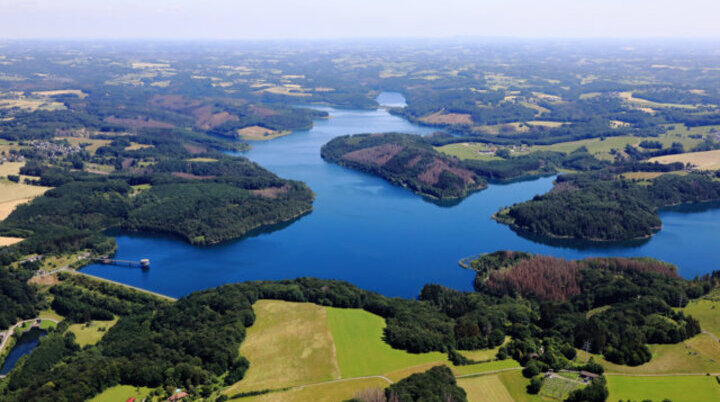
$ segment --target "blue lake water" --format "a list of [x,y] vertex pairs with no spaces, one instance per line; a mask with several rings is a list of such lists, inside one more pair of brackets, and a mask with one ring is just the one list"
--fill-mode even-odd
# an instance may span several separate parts
[[[146,273],[138,269],[98,265],[87,266],[84,272],[176,297],[225,283],[264,279],[288,279],[304,276],[346,280],[362,288],[392,296],[415,297],[425,283],[438,283],[462,290],[471,290],[473,274],[458,267],[457,261],[466,256],[503,249],[520,250],[568,258],[581,258],[589,256],[650,256],[679,265],[682,276],[691,277],[720,268],[720,209],[701,208],[693,213],[677,210],[661,212],[664,229],[649,241],[611,245],[547,244],[521,236],[490,218],[500,207],[529,199],[551,189],[553,178],[491,186],[453,206],[438,205],[375,177],[324,162],[320,157],[320,147],[332,138],[340,135],[369,132],[403,132],[426,134],[436,130],[414,125],[381,109],[372,111],[326,109],[332,117],[317,121],[313,128],[271,141],[253,143],[246,156],[281,176],[306,182],[316,194],[313,212],[283,228],[251,237],[210,247],[196,247],[167,236],[124,234],[116,236],[118,246],[117,259],[150,258],[152,267]],[[385,106],[404,104],[400,94],[383,94],[380,99]]]
[[40,338],[46,335],[46,332],[37,328],[33,328],[21,336],[16,344],[10,352],[3,363],[2,367],[0,369],[0,375],[6,375],[14,368],[20,358],[35,349],[39,343]]

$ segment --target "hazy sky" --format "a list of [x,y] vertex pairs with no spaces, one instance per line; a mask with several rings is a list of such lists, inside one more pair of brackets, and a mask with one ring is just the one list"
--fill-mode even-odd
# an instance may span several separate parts
[[396,37],[499,36],[510,37],[720,37],[720,0],[174,0],[0,0],[0,38],[134,38],[219,39]]

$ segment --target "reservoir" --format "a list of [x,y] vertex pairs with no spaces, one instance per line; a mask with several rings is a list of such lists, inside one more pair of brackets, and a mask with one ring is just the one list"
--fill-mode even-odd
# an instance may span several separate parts
[[[492,220],[491,215],[501,208],[546,192],[552,187],[553,177],[508,184],[494,184],[454,205],[439,205],[376,177],[324,162],[320,157],[320,147],[335,136],[372,132],[399,132],[428,134],[436,129],[414,125],[383,110],[347,110],[324,108],[331,118],[316,121],[312,129],[265,142],[252,142],[252,149],[242,154],[282,177],[306,182],[316,194],[313,212],[290,224],[246,238],[214,246],[196,247],[171,237],[153,235],[120,233],[116,236],[118,247],[116,258],[132,260],[149,257],[153,268],[144,272],[139,269],[99,265],[88,265],[83,272],[179,298],[193,291],[233,282],[286,279],[307,276],[348,281],[362,288],[392,296],[415,297],[425,283],[437,283],[461,290],[471,290],[473,273],[458,267],[457,260],[471,255],[503,249],[518,250],[573,259],[594,256],[648,256],[676,264],[682,277],[690,278],[719,268],[720,209],[694,206],[662,211],[663,230],[647,241],[606,245],[559,243],[549,244],[519,235],[507,227]],[[388,106],[401,106],[405,102],[400,94],[385,93],[378,99]]]
[[15,366],[20,358],[25,355],[28,354],[38,346],[40,338],[45,336],[46,332],[38,328],[33,328],[26,332],[20,336],[17,343],[10,352],[3,363],[2,367],[0,367],[0,375],[7,375]]

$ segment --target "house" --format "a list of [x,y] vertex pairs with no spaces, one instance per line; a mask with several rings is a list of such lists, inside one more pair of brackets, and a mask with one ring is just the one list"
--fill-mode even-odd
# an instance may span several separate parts
[[136,400],[136,398],[132,397],[126,400],[128,401],[125,402],[135,402]]

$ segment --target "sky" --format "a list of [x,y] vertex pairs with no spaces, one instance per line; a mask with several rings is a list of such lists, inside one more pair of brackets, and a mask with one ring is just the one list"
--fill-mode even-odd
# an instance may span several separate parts
[[0,0],[0,39],[56,38],[65,39],[238,39],[428,37],[608,38],[720,38],[720,0],[714,0]]

